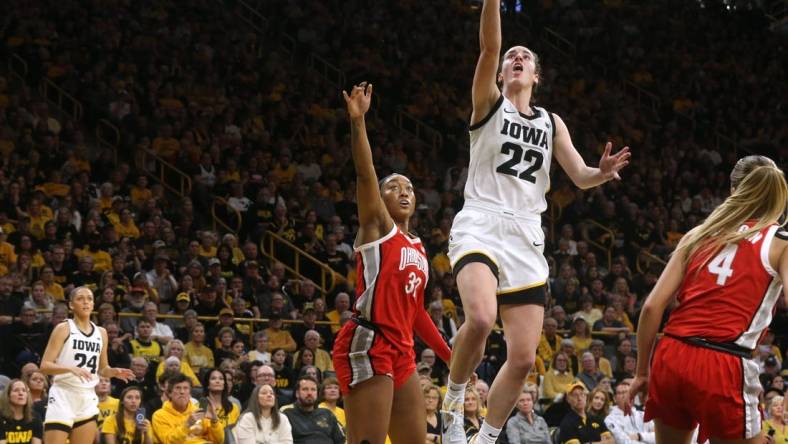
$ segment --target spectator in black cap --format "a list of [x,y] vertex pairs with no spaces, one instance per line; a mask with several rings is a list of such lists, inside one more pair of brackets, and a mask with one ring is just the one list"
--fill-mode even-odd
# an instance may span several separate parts
[[206,284],[201,290],[198,297],[198,302],[195,309],[199,316],[218,316],[221,309],[227,307],[219,299],[215,287]]

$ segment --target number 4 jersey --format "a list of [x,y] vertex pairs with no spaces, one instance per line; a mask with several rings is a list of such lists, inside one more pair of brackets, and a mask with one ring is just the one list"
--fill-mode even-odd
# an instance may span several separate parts
[[501,95],[486,117],[470,127],[470,161],[464,193],[466,201],[475,201],[487,206],[510,211],[516,214],[541,214],[547,207],[545,195],[550,185],[550,172],[555,126],[552,114],[543,108],[531,107],[532,115],[521,114],[508,99]]
[[[786,233],[774,224],[735,245],[730,245],[724,248],[708,261],[697,253],[689,262],[677,297],[678,307],[671,313],[664,333],[680,337],[697,336],[716,343],[733,343],[748,349],[754,349],[764,330],[771,322],[776,302],[782,293],[783,284],[769,262],[769,251],[775,235],[785,239]],[[753,224],[741,226],[744,231]]]
[[69,330],[69,335],[62,348],[56,362],[60,365],[71,367],[78,367],[87,369],[93,376],[90,381],[84,381],[71,373],[58,374],[54,378],[54,384],[80,388],[93,388],[98,384],[99,379],[97,374],[100,360],[100,356],[103,345],[103,340],[98,327],[91,322],[91,331],[87,334],[82,332],[77,326],[72,319],[67,319]]
[[356,247],[358,276],[357,293],[358,298],[355,304],[355,311],[359,317],[374,324],[391,344],[404,354],[414,347],[413,333],[417,315],[420,310],[424,310],[424,292],[429,275],[429,266],[427,256],[421,241],[417,238],[412,238],[404,233],[395,225],[387,235],[376,241]]

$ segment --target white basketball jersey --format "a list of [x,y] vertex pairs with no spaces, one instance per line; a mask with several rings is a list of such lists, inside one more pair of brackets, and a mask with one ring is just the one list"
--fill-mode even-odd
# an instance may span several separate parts
[[466,201],[497,209],[525,215],[539,215],[547,209],[545,194],[550,186],[550,173],[555,127],[552,114],[540,107],[532,107],[533,115],[528,116],[519,112],[511,102],[502,95],[485,118],[470,127],[470,163],[464,193]]
[[91,322],[91,331],[88,336],[79,329],[72,319],[68,319],[69,335],[62,348],[56,362],[61,365],[71,367],[80,367],[89,370],[93,376],[90,381],[84,381],[78,377],[71,373],[55,375],[54,379],[54,383],[83,388],[93,388],[98,384],[99,380],[98,374],[101,350],[103,346],[103,340],[98,327]]

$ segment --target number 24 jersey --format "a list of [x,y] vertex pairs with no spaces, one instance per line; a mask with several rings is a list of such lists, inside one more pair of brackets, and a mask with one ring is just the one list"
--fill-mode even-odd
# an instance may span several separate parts
[[54,378],[54,383],[73,387],[86,388],[93,388],[99,383],[98,370],[103,341],[99,328],[91,322],[91,331],[87,334],[79,329],[72,319],[67,319],[69,330],[69,335],[64,344],[56,361],[60,365],[71,367],[79,367],[87,369],[93,377],[88,381],[84,381],[71,373],[58,374]]

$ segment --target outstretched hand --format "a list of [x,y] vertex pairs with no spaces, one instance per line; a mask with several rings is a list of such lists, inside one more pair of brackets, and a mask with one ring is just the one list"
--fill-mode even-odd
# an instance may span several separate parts
[[611,179],[622,180],[618,172],[627,165],[628,165],[631,154],[629,147],[625,147],[615,154],[611,156],[612,146],[612,142],[607,142],[601,159],[599,163],[599,169],[605,178],[609,180]]
[[345,91],[342,91],[343,96],[347,105],[348,112],[350,119],[361,117],[368,111],[370,106],[373,88],[372,84],[366,82],[362,82],[352,88],[350,95]]

